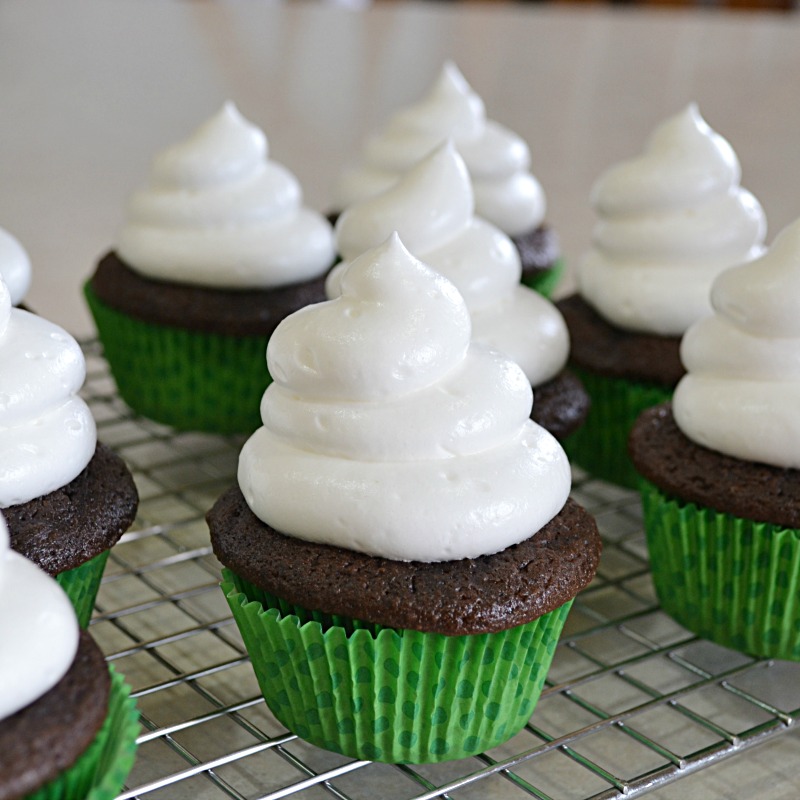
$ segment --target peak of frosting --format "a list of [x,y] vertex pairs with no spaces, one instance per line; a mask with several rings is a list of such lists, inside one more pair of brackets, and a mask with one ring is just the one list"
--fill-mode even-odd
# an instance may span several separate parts
[[692,323],[710,313],[709,292],[712,281],[723,269],[761,255],[766,229],[764,213],[755,197],[740,186],[741,168],[731,145],[705,123],[695,104],[690,104],[685,110],[662,123],[651,136],[643,155],[608,169],[595,184],[590,197],[598,217],[592,236],[592,247],[578,266],[578,282],[582,296],[613,324],[626,329],[670,336],[681,336]]
[[411,255],[396,235],[354,261],[343,276],[341,297],[308,307],[285,319],[270,339],[268,359],[277,376],[264,395],[261,406],[263,425],[245,444],[239,461],[239,482],[247,503],[261,519],[284,534],[399,560],[442,561],[493,553],[534,534],[562,508],[570,489],[569,467],[562,449],[551,435],[529,419],[532,397],[530,385],[519,367],[500,354],[470,343],[470,318],[459,293],[448,281]]
[[472,317],[473,339],[504,352],[520,365],[534,386],[550,379],[562,369],[567,359],[569,343],[566,327],[557,309],[542,296],[520,284],[521,267],[519,253],[507,235],[490,223],[474,215],[473,193],[464,162],[451,140],[446,140],[382,193],[353,205],[340,216],[336,226],[337,246],[345,261],[331,272],[326,287],[329,297],[339,293],[338,281],[348,262],[384,241],[395,230],[411,252],[454,284],[463,297]]
[[30,287],[31,279],[31,266],[29,258],[25,250],[17,239],[4,229],[0,228],[0,277],[7,287],[10,294],[11,305],[17,306],[22,300]]
[[27,559],[11,550],[6,522],[0,513],[0,637],[0,721],[22,709],[42,696],[60,680],[72,664],[78,645],[78,624],[70,601],[56,581]]
[[232,103],[228,103],[184,142],[174,145],[155,157],[148,186],[134,194],[129,204],[127,220],[120,233],[117,250],[121,258],[133,269],[150,278],[231,289],[266,288],[299,282],[319,276],[331,265],[334,255],[332,228],[324,217],[302,205],[302,191],[296,177],[283,166],[268,158],[268,140],[262,131],[243,117]]
[[474,186],[475,201],[479,214],[512,236],[535,229],[544,219],[546,204],[541,185],[530,172],[530,152],[526,143],[516,134],[487,117],[484,102],[473,90],[455,64],[448,60],[428,94],[419,102],[394,114],[383,131],[369,138],[365,145],[361,163],[343,174],[339,183],[339,207],[345,209],[359,201],[383,191],[446,138],[452,138],[465,163]]
[[715,280],[712,290],[712,301],[715,313],[692,326],[682,340],[680,354],[688,373],[678,385],[673,402],[676,421],[685,434],[699,444],[737,458],[787,468],[800,469],[800,349],[800,319],[797,313],[797,298],[800,294],[800,224],[799,220],[780,232],[769,250],[760,258],[726,270]]
[[59,327],[36,315],[11,307],[8,293],[0,280],[0,429],[4,430],[0,442],[0,509],[16,505],[44,495],[66,485],[82,471],[94,454],[96,443],[96,428],[89,408],[77,394],[85,379],[85,362],[78,343]]

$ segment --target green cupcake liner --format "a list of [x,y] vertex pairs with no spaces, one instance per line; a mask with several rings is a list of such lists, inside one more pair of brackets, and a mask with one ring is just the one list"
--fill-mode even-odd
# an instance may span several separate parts
[[670,498],[650,483],[642,480],[641,489],[646,533],[655,587],[662,607],[682,625],[699,636],[730,648],[761,657],[800,660],[800,531],[744,519]]
[[108,363],[121,397],[137,413],[177,429],[227,434],[249,434],[261,425],[259,410],[261,398],[270,380],[266,364],[267,336],[229,336],[192,331],[141,321],[111,308],[99,300],[88,282],[84,285],[85,297],[95,321]]
[[536,704],[572,601],[532,622],[495,634],[454,636],[378,627],[354,620],[345,621],[289,605],[261,591],[228,570],[224,570],[222,587],[248,650],[262,693],[274,716],[293,733],[316,745],[354,758],[395,763],[429,763],[464,758],[499,745],[517,733],[528,720]]
[[570,369],[579,377],[591,399],[591,406],[584,424],[562,442],[569,459],[595,477],[631,489],[638,489],[639,477],[628,455],[627,441],[634,423],[641,412],[648,408],[671,399],[672,390],[660,385],[603,376],[571,364]]
[[562,257],[556,260],[551,268],[532,277],[528,278],[523,277],[522,283],[547,298],[551,297],[565,270],[565,262]]
[[130,696],[130,688],[124,681],[123,677],[110,666],[111,686],[108,715],[99,732],[89,746],[73,765],[56,778],[25,798],[25,800],[111,800],[119,794],[134,762],[139,725],[135,702]]
[[110,551],[106,550],[78,567],[62,572],[54,577],[65,591],[75,609],[80,627],[86,629],[89,624],[102,577]]

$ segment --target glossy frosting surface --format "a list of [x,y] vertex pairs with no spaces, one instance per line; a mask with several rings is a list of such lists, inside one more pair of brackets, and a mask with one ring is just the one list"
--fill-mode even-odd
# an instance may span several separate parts
[[268,344],[268,364],[273,380],[260,405],[264,425],[245,443],[239,462],[239,483],[246,501],[257,516],[282,533],[397,560],[442,561],[489,554],[532,536],[562,508],[570,489],[570,471],[564,452],[552,436],[529,419],[532,395],[529,381],[513,362],[470,341],[470,318],[463,301],[453,285],[411,255],[395,235],[354,261],[341,277],[341,295],[334,300],[304,308],[281,323]]
[[418,103],[398,112],[391,118],[383,131],[370,138],[365,145],[361,163],[345,172],[339,181],[339,209],[345,209],[354,203],[383,191],[445,139],[452,138],[465,161],[473,184],[477,213],[510,235],[518,235],[538,227],[545,215],[546,203],[541,185],[530,172],[530,154],[528,146],[519,136],[493,120],[487,119],[483,101],[472,89],[454,63],[447,61],[429,94]]
[[265,288],[304,281],[322,274],[331,265],[334,256],[332,228],[325,218],[302,204],[302,190],[297,180],[286,168],[268,158],[268,145],[265,133],[242,117],[230,102],[186,140],[169,148],[155,157],[148,186],[133,195],[116,250],[130,267],[151,278],[230,289]]
[[502,351],[519,364],[534,387],[548,380],[562,369],[567,359],[569,343],[566,325],[554,305],[534,291],[520,284],[521,266],[518,252],[509,238],[497,227],[475,215],[470,180],[465,164],[450,140],[438,147],[384,192],[352,206],[340,216],[336,226],[337,247],[344,261],[330,273],[326,288],[329,298],[339,293],[339,276],[348,262],[383,242],[395,230],[409,251],[452,282],[463,297],[471,316],[474,341]]
[[800,469],[800,317],[797,300],[800,295],[800,219],[782,231],[766,253],[758,259],[725,271],[714,282],[711,298],[715,313],[690,328],[682,341],[681,356],[688,372],[678,385],[673,402],[673,413],[681,431],[697,443],[736,458],[787,468]]
[[577,277],[581,294],[608,321],[624,329],[680,337],[691,324],[711,312],[709,293],[713,280],[723,269],[761,255],[766,231],[765,215],[757,199],[740,185],[741,166],[730,144],[707,125],[694,104],[661,124],[650,137],[643,155],[610,168],[594,185],[591,200],[598,217],[592,236],[592,247],[579,264]]
[[6,285],[10,294],[12,306],[19,305],[30,287],[31,281],[31,264],[26,251],[15,237],[0,227],[0,277]]
[[66,485],[84,469],[95,451],[96,431],[94,420],[87,405],[77,394],[85,379],[85,361],[78,343],[62,329],[37,315],[11,307],[9,292],[0,280],[0,509],[23,503]]
[[0,721],[39,698],[55,685],[69,669],[77,650],[79,629],[73,608],[68,598],[56,581],[27,559],[11,550],[5,520],[0,513],[0,635]]

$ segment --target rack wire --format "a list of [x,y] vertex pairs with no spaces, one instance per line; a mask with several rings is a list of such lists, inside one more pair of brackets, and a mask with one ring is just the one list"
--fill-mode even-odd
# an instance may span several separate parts
[[137,522],[112,551],[90,629],[110,661],[127,676],[142,715],[138,757],[120,800],[273,800],[296,796],[302,800],[431,800],[435,798],[502,800],[582,798],[593,800],[637,797],[797,728],[800,711],[800,664],[759,660],[699,640],[659,610],[649,574],[639,501],[635,494],[576,473],[573,496],[596,516],[604,539],[603,558],[595,581],[576,599],[537,708],[525,729],[503,746],[470,759],[436,765],[388,765],[354,760],[316,748],[287,732],[272,716],[261,697],[244,647],[219,587],[220,569],[210,547],[204,513],[234,480],[241,439],[177,432],[133,415],[119,398],[97,341],[84,342],[88,374],[83,392],[97,420],[99,437],[128,461],[141,495]]

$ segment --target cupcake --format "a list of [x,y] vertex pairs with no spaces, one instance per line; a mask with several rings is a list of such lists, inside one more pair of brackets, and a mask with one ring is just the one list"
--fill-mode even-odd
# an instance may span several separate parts
[[522,367],[536,394],[532,417],[560,439],[577,429],[588,412],[588,397],[575,375],[564,370],[570,346],[565,322],[554,305],[538,293],[520,283],[520,259],[509,237],[495,226],[476,215],[471,182],[464,162],[450,139],[439,146],[382,193],[349,207],[336,223],[336,244],[344,262],[332,270],[325,287],[330,298],[338,293],[339,277],[351,260],[382,243],[395,229],[412,254],[446,277],[461,292],[471,316],[474,340],[503,352]]
[[32,563],[9,548],[8,531],[0,514],[0,799],[7,800],[31,799],[44,800],[110,800],[118,794],[133,763],[139,719],[125,683],[106,663],[101,652],[87,632],[80,631],[72,607],[60,586]]
[[31,281],[31,267],[29,258],[25,250],[17,239],[4,229],[0,228],[0,278],[5,284],[10,294],[11,305],[19,306],[30,287]]
[[302,205],[302,191],[294,175],[268,157],[267,138],[229,103],[185,141],[170,148],[155,158],[148,186],[133,195],[116,247],[100,263],[84,289],[120,395],[136,412],[176,428],[221,433],[249,433],[258,426],[257,402],[270,379],[262,367],[267,340],[281,319],[305,305],[324,300],[324,275],[334,260],[332,227],[322,216]]
[[578,293],[557,303],[571,332],[571,363],[590,395],[593,404],[585,425],[564,443],[571,460],[599,478],[632,488],[638,483],[626,451],[626,440],[637,415],[645,408],[668,400],[684,371],[679,355],[680,338],[690,325],[710,313],[709,294],[712,281],[724,269],[761,255],[766,227],[763,211],[755,197],[740,186],[741,167],[731,146],[705,123],[694,104],[660,125],[652,135],[642,156],[615,166],[602,175],[592,190],[592,203],[599,218],[593,232],[593,246],[577,266]]
[[283,322],[270,341],[267,357],[274,380],[260,404],[264,424],[246,443],[240,455],[237,486],[223,495],[207,515],[214,552],[225,567],[223,588],[246,645],[263,694],[277,719],[303,739],[349,756],[391,762],[431,762],[465,757],[502,743],[522,728],[535,706],[562,627],[575,594],[592,580],[601,545],[593,518],[568,498],[571,470],[556,439],[528,418],[532,390],[521,369],[501,354],[471,342],[469,313],[453,284],[411,256],[395,233],[386,243],[356,259],[341,277],[341,297],[300,311]]
[[684,337],[680,351],[688,373],[678,384],[672,403],[646,411],[635,424],[630,441],[631,458],[644,479],[642,489],[646,529],[655,586],[664,609],[688,629],[720,644],[759,656],[800,660],[800,372],[800,319],[797,312],[800,293],[800,220],[783,231],[763,257],[723,272],[714,282],[711,297],[715,313],[692,326]]
[[0,505],[10,528],[11,546],[60,582],[74,603],[81,625],[87,626],[109,551],[134,520],[139,498],[131,476],[122,460],[97,440],[95,424],[87,404],[77,395],[85,379],[85,362],[78,343],[59,327],[42,318],[21,309],[12,308],[8,290],[0,280],[0,497]]
[[558,239],[553,229],[545,224],[546,200],[541,184],[530,172],[530,152],[527,144],[515,133],[487,117],[484,102],[472,89],[454,63],[446,61],[436,82],[421,102],[395,113],[381,132],[369,138],[364,147],[360,162],[342,173],[337,189],[337,205],[340,212],[355,203],[384,191],[443,140],[452,138],[469,171],[474,188],[476,213],[502,230],[511,237],[521,256],[523,282],[549,296],[564,269]]

